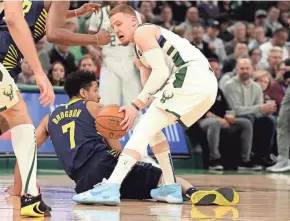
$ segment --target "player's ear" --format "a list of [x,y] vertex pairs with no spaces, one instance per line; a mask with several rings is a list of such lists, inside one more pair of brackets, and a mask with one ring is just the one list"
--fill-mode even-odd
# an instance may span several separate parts
[[132,18],[133,25],[138,25],[139,23],[138,19],[134,16]]
[[82,87],[79,92],[80,96],[83,98],[85,98],[85,91]]

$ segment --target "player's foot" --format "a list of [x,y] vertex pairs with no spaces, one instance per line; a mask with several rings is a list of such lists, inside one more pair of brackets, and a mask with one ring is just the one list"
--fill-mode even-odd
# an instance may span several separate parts
[[221,163],[221,160],[219,159],[213,159],[215,160],[210,160],[209,163],[209,170],[223,170],[224,168]]
[[45,204],[42,200],[41,194],[37,196],[32,196],[28,194],[21,196],[21,215],[24,216],[39,217],[50,216],[50,214],[51,208]]
[[194,205],[212,205],[229,206],[236,205],[239,201],[239,194],[232,189],[228,188],[220,188],[220,189],[208,191],[199,190],[195,192],[191,195],[191,200]]
[[181,185],[176,183],[176,184],[165,185],[161,185],[160,187],[156,189],[152,189],[150,194],[152,198],[158,201],[161,201],[169,203],[177,203],[175,204],[183,203],[182,190]]
[[262,166],[261,165],[257,165],[255,164],[251,161],[243,161],[239,164],[238,169],[239,170],[249,170],[256,171],[260,171],[262,170]]
[[285,172],[290,170],[290,160],[289,160],[285,158],[278,157],[278,162],[274,165],[270,167],[266,168],[266,171],[273,172]]
[[87,191],[73,196],[73,201],[83,204],[94,204],[113,205],[119,205],[120,203],[120,185],[118,184],[108,183],[107,184],[105,178],[102,183],[96,184],[93,189]]

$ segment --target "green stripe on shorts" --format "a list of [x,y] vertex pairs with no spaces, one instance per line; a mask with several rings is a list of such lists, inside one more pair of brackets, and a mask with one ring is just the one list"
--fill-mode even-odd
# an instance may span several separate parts
[[184,82],[187,71],[187,67],[185,67],[181,68],[178,72],[175,73],[175,78],[176,78],[173,83],[174,88],[181,88]]
[[184,60],[183,60],[178,51],[177,51],[172,58],[173,62],[176,67],[179,67],[185,64]]
[[165,111],[172,114],[178,118],[179,120],[181,116],[175,112],[173,111],[171,111],[167,109],[165,109]]

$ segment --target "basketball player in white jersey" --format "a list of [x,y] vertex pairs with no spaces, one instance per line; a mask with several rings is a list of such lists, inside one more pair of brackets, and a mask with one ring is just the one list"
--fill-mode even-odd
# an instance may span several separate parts
[[[138,96],[142,89],[140,82],[140,74],[134,63],[135,52],[134,51],[134,43],[126,47],[121,45],[119,40],[111,27],[109,15],[111,9],[125,2],[126,1],[110,1],[108,6],[103,7],[99,13],[93,13],[90,19],[89,28],[90,33],[95,34],[101,30],[109,31],[111,36],[111,43],[108,44],[101,47],[101,50],[96,48],[102,56],[103,61],[100,73],[100,82],[99,89],[103,104],[107,105],[112,104],[124,105],[129,103]],[[151,163],[158,167],[154,160],[145,153],[142,159],[143,162]],[[142,23],[140,14],[136,10],[136,16],[140,24]],[[137,118],[137,122],[141,116],[141,112]]]
[[[122,1],[110,1],[108,6],[103,7],[100,12],[96,14],[92,13],[90,20],[89,26],[89,30],[93,35],[101,30],[105,30],[110,32],[111,38],[111,43],[101,47],[101,53],[103,61],[101,69],[100,78],[100,86],[99,84],[100,96],[102,97],[102,101],[105,105],[112,104],[116,104],[120,105],[129,103],[141,92],[142,88],[140,82],[140,76],[138,71],[134,63],[134,45],[132,44],[127,47],[122,46],[119,40],[116,35],[111,28],[109,14],[111,9],[123,3]],[[138,18],[138,20],[141,24],[141,19],[140,15],[137,11],[136,15]]]
[[[149,99],[153,96],[154,99],[147,112],[143,116],[137,124],[131,138],[127,143],[119,159],[114,171],[108,180],[96,185],[93,189],[73,197],[76,202],[85,203],[91,203],[111,205],[118,205],[120,202],[120,189],[123,181],[132,168],[141,157],[149,144],[159,163],[162,170],[164,184],[158,188],[151,190],[151,197],[156,200],[163,201],[170,203],[183,203],[181,185],[176,183],[170,152],[169,145],[164,135],[161,130],[165,127],[179,121],[186,127],[190,126],[206,113],[213,104],[216,98],[217,90],[217,81],[211,68],[207,60],[199,50],[190,44],[187,40],[180,37],[167,30],[155,25],[145,25],[140,27],[134,11],[130,6],[124,5],[119,5],[110,11],[110,22],[122,45],[129,45],[129,43],[135,43],[138,58],[136,63],[140,71],[142,81],[145,84],[141,93],[129,104],[121,108],[120,111],[125,111],[126,115],[123,123],[124,129],[128,130],[133,126],[137,113],[148,105]],[[227,191],[222,193],[216,193],[209,197],[192,195],[191,199],[194,204],[197,199],[202,199],[213,202],[222,196],[225,200],[234,199],[239,196],[233,189],[227,189]]]

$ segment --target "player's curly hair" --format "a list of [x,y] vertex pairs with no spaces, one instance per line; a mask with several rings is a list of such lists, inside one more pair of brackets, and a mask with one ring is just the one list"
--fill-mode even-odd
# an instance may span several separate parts
[[96,74],[92,72],[82,70],[78,70],[67,75],[64,80],[64,89],[67,95],[71,98],[79,95],[80,89],[85,89],[87,90],[91,85],[93,81],[97,81]]

